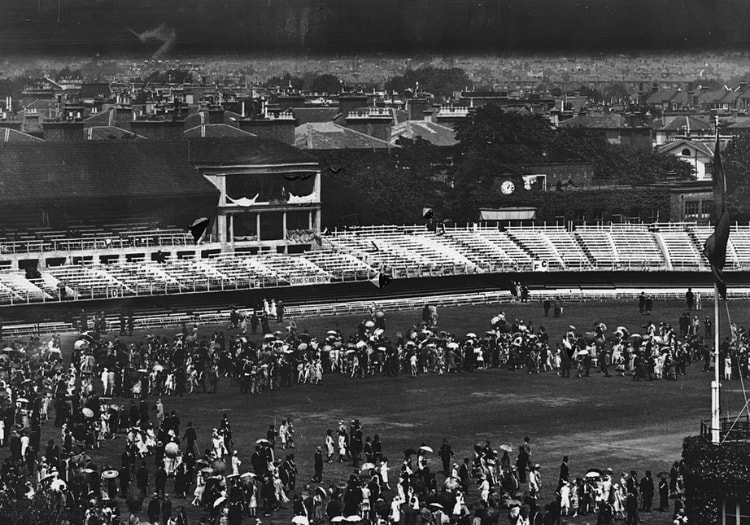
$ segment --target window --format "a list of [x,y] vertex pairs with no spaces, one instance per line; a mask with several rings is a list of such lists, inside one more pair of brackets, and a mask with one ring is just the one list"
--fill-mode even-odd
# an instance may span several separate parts
[[686,201],[684,204],[684,219],[697,219],[699,215],[699,201]]
[[713,210],[714,203],[710,200],[705,200],[707,201],[702,201],[701,206],[701,214],[703,218],[710,218],[711,214]]
[[740,503],[732,501],[728,502],[724,502],[723,508],[722,525],[750,525],[750,503]]
[[681,155],[686,156],[691,156],[692,154],[690,150],[687,148],[685,148],[681,151]]

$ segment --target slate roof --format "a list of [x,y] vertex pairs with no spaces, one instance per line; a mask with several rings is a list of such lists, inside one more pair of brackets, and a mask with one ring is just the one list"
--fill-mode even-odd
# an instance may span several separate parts
[[290,108],[295,117],[297,126],[302,125],[312,122],[329,122],[334,120],[338,116],[340,112],[338,107],[308,107],[298,108]]
[[217,195],[217,190],[188,163],[185,143],[174,143],[139,141],[112,141],[52,142],[13,144],[0,144],[0,202],[41,201],[55,200],[61,197],[94,199],[160,197],[211,197]]
[[268,138],[249,136],[242,137],[226,137],[192,138],[185,141],[188,148],[189,161],[194,164],[221,165],[254,165],[317,164],[317,161],[306,153],[280,141]]
[[433,122],[412,120],[400,123],[392,128],[391,133],[391,141],[394,142],[401,137],[412,139],[419,137],[427,141],[436,146],[447,147],[454,146],[459,142],[455,137],[455,131],[451,128],[447,126]]
[[679,149],[681,150],[684,146],[689,146],[693,148],[703,155],[708,157],[713,158],[714,154],[711,148],[703,142],[697,141],[692,141],[685,139],[681,139],[661,146],[656,150],[660,153],[667,153]]
[[390,147],[388,142],[332,122],[310,123],[295,127],[295,147],[300,149],[315,150],[356,149],[362,150],[385,149]]
[[711,130],[712,126],[709,122],[693,116],[681,115],[675,115],[671,116],[665,116],[663,119],[664,125],[661,124],[662,120],[658,119],[654,121],[654,129],[658,131],[672,131],[681,132],[686,130],[689,125],[690,132]]
[[36,143],[43,142],[42,139],[17,130],[10,128],[0,128],[0,142],[7,143]]
[[95,99],[99,97],[108,98],[111,94],[109,83],[83,83],[81,86],[79,95],[81,99]]
[[83,132],[84,140],[145,140],[145,137],[141,136],[130,131],[116,126],[89,126],[84,128]]
[[[579,115],[560,122],[559,127],[581,127],[593,129],[615,129],[630,128],[627,118],[623,115],[611,113],[613,114],[595,115]],[[636,126],[639,127],[648,127],[646,126]]]
[[[205,124],[205,138],[218,137],[255,137],[256,135],[226,124]],[[203,138],[203,132],[201,129],[201,124],[192,128],[186,130],[182,135],[186,138]]]

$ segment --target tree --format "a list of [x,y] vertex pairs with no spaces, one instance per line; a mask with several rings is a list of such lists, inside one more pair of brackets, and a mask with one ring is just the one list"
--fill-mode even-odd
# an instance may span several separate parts
[[727,179],[727,203],[732,219],[739,221],[750,220],[750,205],[746,204],[750,201],[750,134],[741,134],[733,139],[722,152],[722,161]]
[[304,90],[320,93],[335,94],[339,92],[341,87],[341,81],[337,76],[326,73],[324,74],[319,74],[305,75],[304,80]]
[[443,200],[447,187],[438,180],[444,153],[424,141],[405,141],[401,141],[401,147],[389,150],[371,151],[333,151],[313,152],[319,160],[323,173],[323,191],[322,200],[327,211],[322,218],[326,226],[331,227],[355,224],[413,224],[422,222],[421,210],[423,206],[433,206]]
[[415,70],[409,69],[402,75],[393,77],[386,82],[385,87],[389,90],[394,90],[400,93],[404,92],[408,89],[415,90],[418,83],[420,89],[439,97],[449,97],[453,92],[463,90],[472,85],[472,83],[465,70],[458,68],[438,68],[431,66],[424,66]]

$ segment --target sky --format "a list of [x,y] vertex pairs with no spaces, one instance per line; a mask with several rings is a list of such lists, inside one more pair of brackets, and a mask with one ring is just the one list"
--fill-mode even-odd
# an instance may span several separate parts
[[309,53],[337,55],[359,53],[411,53],[426,52],[449,54],[562,51],[567,52],[636,52],[649,51],[744,50],[750,48],[750,1],[744,0],[0,0],[0,53],[65,55],[70,54],[113,55],[154,53],[164,42],[139,40],[136,35],[162,27],[175,36],[167,51],[177,54]]

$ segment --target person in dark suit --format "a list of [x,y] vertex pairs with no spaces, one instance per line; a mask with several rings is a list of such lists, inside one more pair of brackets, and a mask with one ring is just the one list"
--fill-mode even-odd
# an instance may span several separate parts
[[324,459],[323,456],[322,447],[318,446],[314,455],[314,475],[311,482],[318,483],[322,482],[323,468]]
[[659,492],[660,500],[659,511],[664,512],[668,510],[669,506],[668,498],[669,496],[669,485],[665,477],[661,477],[659,481]]
[[149,475],[146,465],[144,461],[136,472],[136,477],[137,487],[141,490],[141,495],[145,497],[148,490],[148,479]]
[[162,525],[166,525],[171,517],[172,513],[172,503],[170,499],[165,495],[163,500],[161,502],[161,513]]
[[167,473],[164,466],[163,461],[159,466],[156,472],[155,477],[155,488],[156,492],[159,496],[163,498],[165,494],[166,483],[167,479]]
[[156,493],[154,493],[149,503],[147,508],[147,512],[148,518],[150,523],[155,524],[159,522],[161,514],[161,503]]
[[119,471],[118,480],[119,478],[121,497],[123,498],[127,498],[129,489],[129,484],[131,479],[130,468],[129,462],[128,464],[124,464],[120,467]]
[[446,477],[450,477],[451,469],[451,463],[455,455],[451,447],[445,438],[441,447],[439,450],[438,454],[442,462],[443,472]]
[[561,487],[569,482],[569,474],[568,459],[567,455],[563,456],[562,461],[560,468],[558,485],[557,490],[559,491]]
[[640,484],[640,489],[642,500],[641,511],[646,512],[650,512],[651,510],[652,502],[654,494],[654,482],[652,478],[651,471],[646,471],[645,476],[641,479]]
[[530,455],[522,444],[519,448],[519,451],[516,462],[516,466],[518,474],[518,479],[520,484],[526,483],[527,479],[526,477],[529,466]]

